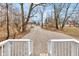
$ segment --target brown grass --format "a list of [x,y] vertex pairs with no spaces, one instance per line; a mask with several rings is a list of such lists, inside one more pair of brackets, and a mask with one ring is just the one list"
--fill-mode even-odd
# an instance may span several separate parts
[[79,28],[73,27],[65,27],[61,32],[74,37],[79,39]]
[[47,28],[43,28],[50,31],[54,31],[66,34],[78,39],[79,39],[79,28],[73,27],[74,26],[70,27],[67,26],[62,30],[59,29],[58,31],[55,27],[52,27],[48,26]]
[[[27,30],[23,32],[19,32],[15,29],[17,28],[12,27],[14,28],[10,27],[9,30],[10,28],[10,37],[8,38],[13,39],[18,39],[24,36],[24,35],[29,33],[31,28],[31,27],[28,28],[27,29]],[[7,32],[5,27],[0,27],[0,41],[1,41],[5,40],[7,36]],[[33,27],[32,25],[32,29]]]

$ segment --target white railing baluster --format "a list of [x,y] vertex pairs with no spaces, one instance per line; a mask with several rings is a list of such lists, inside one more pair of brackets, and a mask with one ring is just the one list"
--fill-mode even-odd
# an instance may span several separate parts
[[57,44],[57,56],[59,56],[59,41]]
[[61,42],[59,42],[59,56],[61,56]]
[[29,54],[28,55],[32,54],[31,53],[31,41],[29,41],[28,44],[28,49],[29,47],[28,52]]
[[[24,55],[26,55],[25,52],[26,52],[24,47]],[[25,43],[27,42],[24,42],[24,46],[25,48]]]
[[55,48],[55,56],[57,56],[57,43],[56,41]]
[[75,57],[77,54],[77,47],[75,42]]
[[0,57],[1,55],[1,45],[0,47]]
[[56,55],[54,56],[57,56],[57,42],[56,42],[55,46],[56,52],[55,50]]
[[78,43],[77,45],[77,57],[78,55]]
[[19,50],[20,45],[19,47],[19,41],[18,43],[18,47],[17,45],[18,50],[17,54],[18,52],[17,56],[21,55],[19,54],[20,48]]
[[24,44],[23,42],[22,46],[22,50],[23,50],[22,54],[24,57],[24,46],[23,48]]
[[[52,50],[52,51],[50,51],[51,52],[51,56],[52,56],[52,51],[53,51],[53,54],[55,56],[55,42],[52,43],[52,42],[51,43],[52,45],[50,46],[51,49],[48,50]],[[52,48],[52,46],[54,47]],[[53,49],[54,48],[54,49]]]
[[65,49],[66,51],[65,45],[65,41],[64,43],[64,47],[63,52],[64,50],[64,57],[65,55]]
[[52,43],[53,42],[49,42],[49,54],[51,55],[55,55],[54,52],[54,42]]
[[68,52],[67,47],[67,42],[65,42],[65,56],[67,56],[67,50]]
[[69,42],[67,42],[67,47],[66,45],[67,49],[67,56],[69,56],[69,52],[68,54],[69,48]]
[[13,45],[11,41],[11,56],[13,56],[13,50],[12,52],[13,48],[12,50]]
[[60,43],[59,41],[59,57],[61,53],[60,49],[61,50],[60,46],[61,48]]
[[16,50],[15,49],[17,45],[16,46],[14,41],[14,56],[16,56]]
[[2,56],[4,55],[3,52],[4,54],[3,49],[4,48],[2,44],[2,54],[1,52]]
[[14,56],[14,51],[13,53],[14,47],[14,43],[12,41],[12,45],[11,50],[12,56]]
[[79,43],[78,45],[78,57],[79,55]]
[[76,46],[74,44],[74,52],[75,50],[74,55],[75,57],[76,53]]
[[58,49],[57,48],[58,42],[56,42],[56,56],[58,56]]
[[[48,41],[48,55],[50,55],[50,56],[53,55],[54,56],[55,53],[54,53],[54,42],[53,43],[51,41]],[[52,49],[53,49],[53,50]],[[54,53],[54,54],[53,53]]]
[[21,42],[19,43],[21,43],[20,46],[21,44],[19,51],[21,51],[19,55],[23,56],[23,51],[24,53],[23,46],[24,48],[23,44],[25,43]]
[[8,56],[11,56],[11,45],[9,41],[8,43],[8,49],[7,47],[8,52]]
[[63,56],[63,43],[61,43],[61,56]]

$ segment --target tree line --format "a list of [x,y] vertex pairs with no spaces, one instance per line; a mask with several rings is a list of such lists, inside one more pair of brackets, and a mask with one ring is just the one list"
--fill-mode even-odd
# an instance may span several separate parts
[[[41,26],[43,29],[44,24],[43,20],[44,22],[44,13],[47,7],[52,6],[51,11],[52,9],[51,15],[51,17],[52,15],[51,20],[54,19],[55,23],[55,28],[57,29],[61,28],[62,30],[64,28],[66,23],[68,20],[69,19],[74,15],[74,13],[76,16],[77,12],[76,15],[75,12],[77,11],[75,10],[79,10],[79,5],[78,7],[79,4],[77,3],[74,4],[70,3],[37,3],[39,4],[30,3],[29,10],[25,21],[24,7],[24,4],[23,3],[19,3],[21,12],[21,23],[22,23],[19,29],[21,29],[21,33],[22,32],[26,31],[27,25],[29,21],[30,18],[35,17],[36,14],[39,13],[41,17],[40,20],[41,18]],[[9,30],[10,32],[9,25],[10,27],[9,22],[10,24],[9,20],[10,22],[9,15],[9,7],[11,4],[6,3],[5,5],[6,13],[6,19],[7,31],[7,35],[6,39],[8,39],[10,34],[10,33]],[[60,23],[60,22],[62,18],[62,23]],[[18,24],[15,25],[18,27]],[[16,14],[16,10],[15,13],[13,14]],[[14,6],[10,6],[12,7]],[[0,4],[0,6],[1,6],[1,5]],[[3,6],[2,5],[2,7],[3,7]],[[14,11],[14,10],[13,9],[13,11]],[[63,15],[65,16],[62,16]],[[78,14],[78,15],[79,15],[79,14]]]

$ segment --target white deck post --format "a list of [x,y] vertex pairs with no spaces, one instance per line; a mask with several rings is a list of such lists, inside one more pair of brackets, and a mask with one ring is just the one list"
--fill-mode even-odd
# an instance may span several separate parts
[[28,55],[31,55],[31,41],[28,41]]
[[[54,48],[53,46],[54,46],[54,43],[53,43],[50,41],[48,42],[48,55],[52,56],[51,55],[55,55],[53,54],[54,53],[54,50],[52,51],[52,48]],[[52,44],[53,44],[53,45]]]

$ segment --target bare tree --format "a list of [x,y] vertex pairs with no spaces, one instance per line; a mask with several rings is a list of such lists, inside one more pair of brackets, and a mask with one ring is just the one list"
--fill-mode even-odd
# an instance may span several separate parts
[[[56,27],[56,29],[59,29],[60,21],[62,20],[63,21],[60,27],[62,28],[60,29],[63,29],[65,25],[65,24],[70,17],[71,17],[78,5],[78,4],[79,3],[75,4],[74,5],[70,14],[69,15],[69,10],[71,6],[71,3],[66,3],[68,4],[64,3],[53,3],[54,16],[55,23]],[[62,16],[65,16],[63,17],[65,18],[61,19],[62,15],[61,17],[61,13],[66,14]],[[64,9],[64,13],[63,11]]]
[[65,4],[60,3],[60,4],[53,3],[55,4],[53,4],[54,10],[54,17],[56,28],[57,29],[59,29],[59,24],[60,18],[60,14],[62,10],[65,5]]
[[38,8],[40,9],[39,12],[41,16],[41,26],[43,29],[43,18],[45,10],[45,6],[42,6]]
[[56,25],[56,29],[60,29],[58,27],[58,22],[56,10],[56,5],[54,3],[54,17]]
[[24,25],[25,29],[27,25],[30,17],[32,17],[37,13],[33,14],[33,16],[31,16],[31,14],[33,10],[34,9],[38,6],[40,6],[44,4],[42,3],[37,4],[31,3],[29,9],[28,16],[27,14],[27,19],[24,24],[25,26]]
[[71,17],[78,5],[78,3],[76,4],[75,5],[72,10],[70,14],[68,14],[69,9],[71,5],[72,4],[65,4],[67,5],[66,8],[64,20],[63,20],[61,29],[63,29],[68,19]]

